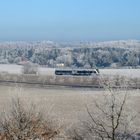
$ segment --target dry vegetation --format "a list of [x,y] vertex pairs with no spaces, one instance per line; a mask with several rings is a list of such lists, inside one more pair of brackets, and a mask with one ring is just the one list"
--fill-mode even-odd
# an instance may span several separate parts
[[0,81],[2,82],[11,81],[9,82],[14,82],[14,83],[16,82],[36,84],[47,85],[60,85],[77,86],[97,86],[95,87],[99,86],[98,79],[98,77],[91,77],[85,76],[87,77],[79,76],[81,77],[67,76],[58,76],[42,75],[26,74],[21,75],[13,74],[1,73],[0,76]]
[[6,81],[13,83],[13,82],[22,83],[32,84],[49,85],[54,85],[71,86],[79,86],[98,87],[102,87],[99,82],[103,80],[106,83],[111,83],[112,85],[112,87],[120,87],[123,85],[120,83],[125,83],[126,86],[130,88],[136,88],[134,89],[140,88],[140,78],[134,77],[129,77],[118,75],[110,76],[106,75],[94,76],[95,77],[89,76],[78,76],[80,77],[74,76],[62,76],[48,75],[44,75],[26,74],[18,75],[16,74],[0,73],[0,81],[3,82],[8,82]]
[[49,120],[46,119],[41,112],[37,112],[35,106],[32,105],[28,110],[24,104],[23,105],[22,99],[17,98],[17,99],[12,102],[10,111],[8,112],[4,112],[4,115],[1,117],[0,122],[0,140],[46,140],[53,139],[59,133],[59,129],[58,128],[53,126],[53,122]]
[[[139,114],[140,110],[138,106],[140,101],[139,89],[135,90],[130,90],[122,85],[126,83],[119,79],[117,83],[123,87],[121,88],[113,88],[112,90],[112,85],[108,81],[102,79],[102,85],[105,89],[97,89],[73,88],[55,87],[57,86],[42,88],[23,87],[15,83],[16,87],[4,86],[0,86],[0,98],[1,96],[0,105],[0,109],[4,108],[4,114],[1,110],[0,129],[0,135],[1,140],[47,140],[51,139],[78,140],[107,140],[130,139],[134,138],[140,129]],[[59,119],[59,124],[54,125],[53,121],[47,118],[47,113],[54,117],[55,119]],[[10,109],[8,103],[15,91],[17,92],[16,96],[21,97],[14,100],[10,105]],[[30,99],[35,105],[28,107],[27,103]],[[45,107],[42,115],[41,106]],[[49,106],[54,108],[49,111],[48,106]],[[63,126],[61,129],[57,126]],[[7,110],[6,108],[5,104],[7,104]]]
[[135,139],[138,135],[139,130],[137,130],[137,127],[133,124],[137,123],[139,117],[139,113],[129,107],[127,96],[128,96],[128,92],[126,88],[122,90],[118,89],[113,89],[108,86],[108,88],[106,85],[108,93],[107,94],[103,94],[102,100],[93,100],[93,105],[86,105],[86,111],[88,115],[88,117],[72,128],[68,131],[68,138],[72,140],[118,140]]

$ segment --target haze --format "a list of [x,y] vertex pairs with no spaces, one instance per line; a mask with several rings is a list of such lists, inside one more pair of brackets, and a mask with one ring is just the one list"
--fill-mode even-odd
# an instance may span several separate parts
[[65,41],[85,41],[90,40],[94,41],[99,40],[108,40],[131,39],[140,39],[140,32],[139,28],[140,22],[140,0],[4,0],[0,2],[0,41],[9,41],[14,40],[12,41],[23,40],[42,40]]

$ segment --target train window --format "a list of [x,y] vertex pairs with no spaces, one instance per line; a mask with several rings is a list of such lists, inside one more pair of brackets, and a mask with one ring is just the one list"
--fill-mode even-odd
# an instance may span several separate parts
[[94,70],[93,73],[97,74],[96,70],[95,72]]

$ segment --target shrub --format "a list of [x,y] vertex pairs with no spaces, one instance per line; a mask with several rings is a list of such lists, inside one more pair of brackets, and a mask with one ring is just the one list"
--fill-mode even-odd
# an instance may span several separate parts
[[26,109],[20,99],[19,99],[12,101],[12,105],[9,113],[4,113],[4,116],[1,118],[0,123],[0,140],[48,140],[54,138],[59,132],[60,131],[53,126],[51,121],[47,120],[45,120],[42,113],[38,112],[35,111],[35,106],[33,105],[29,108],[31,109]]

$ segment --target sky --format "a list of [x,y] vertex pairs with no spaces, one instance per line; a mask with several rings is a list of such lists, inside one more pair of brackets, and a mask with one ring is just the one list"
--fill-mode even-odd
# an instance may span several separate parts
[[94,41],[103,40],[136,39],[140,39],[140,0],[0,0],[0,41],[16,41],[20,40],[35,41],[41,40],[64,41]]

